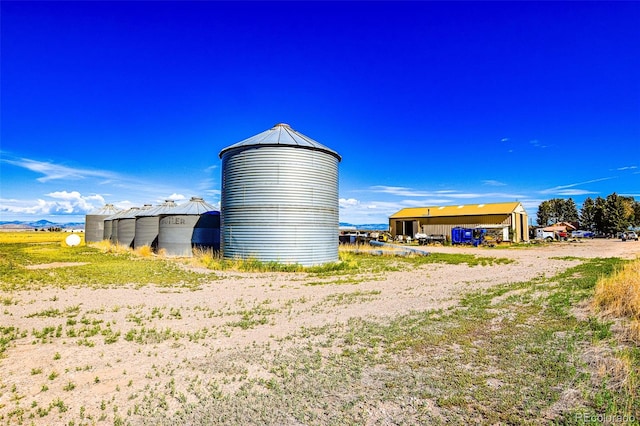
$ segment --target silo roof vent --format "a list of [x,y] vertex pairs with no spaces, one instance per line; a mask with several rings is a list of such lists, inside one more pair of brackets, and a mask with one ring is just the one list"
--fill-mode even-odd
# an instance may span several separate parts
[[212,205],[205,202],[203,198],[199,197],[192,197],[190,201],[172,208],[164,214],[177,215],[199,215],[210,211],[214,211],[217,209]]
[[89,215],[93,215],[108,216],[112,215],[120,211],[120,210],[116,208],[113,204],[106,204],[101,208],[96,210],[89,213]]
[[229,151],[237,149],[242,149],[257,146],[292,146],[325,152],[330,154],[341,161],[341,156],[336,152],[316,141],[294,130],[287,123],[278,123],[272,128],[223,149],[219,155],[221,159],[223,154]]
[[170,213],[173,208],[178,205],[172,200],[166,200],[163,204],[157,206],[146,210],[141,211],[135,215],[137,217],[158,216],[158,215]]
[[[131,208],[124,212],[122,212],[124,213],[117,218],[119,219],[126,219],[135,218],[136,216],[142,209],[138,207],[131,207]],[[147,209],[150,207],[146,207]]]

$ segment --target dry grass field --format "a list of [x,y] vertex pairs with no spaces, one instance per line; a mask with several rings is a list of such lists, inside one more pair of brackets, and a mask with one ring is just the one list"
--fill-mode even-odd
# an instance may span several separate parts
[[96,246],[65,247],[56,240],[0,242],[0,424],[14,425],[265,424],[529,424],[552,423],[583,424],[622,420],[632,423],[640,421],[638,386],[640,355],[637,342],[620,332],[626,323],[593,306],[595,284],[640,255],[640,243],[611,240],[593,240],[508,248],[424,247],[432,254],[422,257],[373,256],[363,251],[341,253],[341,267],[292,272],[241,271],[237,268],[211,269],[216,261],[170,260]]

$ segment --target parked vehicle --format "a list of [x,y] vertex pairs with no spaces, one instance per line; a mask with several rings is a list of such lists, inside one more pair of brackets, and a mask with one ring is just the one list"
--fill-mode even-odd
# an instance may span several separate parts
[[633,240],[638,241],[639,239],[638,235],[633,231],[629,231],[622,233],[620,237],[622,241],[631,240]]
[[445,236],[440,234],[441,235],[430,234],[416,233],[414,237],[418,242],[421,245],[423,245],[435,243],[444,243],[446,240]]
[[556,239],[556,233],[553,231],[546,231],[542,228],[538,228],[537,230],[536,228],[536,238],[548,241],[552,241]]
[[593,238],[595,237],[595,233],[591,231],[580,230],[576,230],[571,233],[571,237],[574,238]]
[[458,227],[454,227],[452,230],[452,236],[451,241],[453,245],[460,244],[470,244],[476,246],[483,244],[485,239],[486,231],[485,229],[481,229],[475,228],[474,229]]

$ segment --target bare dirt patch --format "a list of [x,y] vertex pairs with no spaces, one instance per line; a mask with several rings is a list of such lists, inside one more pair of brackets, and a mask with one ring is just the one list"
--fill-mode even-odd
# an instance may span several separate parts
[[88,262],[51,262],[53,263],[39,264],[29,265],[25,266],[26,269],[35,270],[41,269],[45,269],[60,268],[65,267],[80,266],[88,264]]
[[[133,414],[147,394],[166,395],[166,412],[190,401],[198,391],[214,380],[221,385],[221,392],[237,391],[239,380],[248,377],[268,381],[272,374],[258,354],[254,359],[234,359],[239,348],[286,347],[288,336],[328,325],[345,324],[353,318],[391,318],[405,313],[456,306],[465,293],[501,284],[528,281],[538,277],[550,277],[591,257],[618,257],[632,259],[640,255],[640,244],[615,240],[590,240],[519,249],[490,249],[467,247],[425,247],[426,252],[465,253],[514,259],[512,263],[470,267],[466,265],[429,264],[409,271],[364,274],[349,282],[330,280],[319,286],[318,278],[301,273],[214,273],[215,277],[197,290],[149,286],[99,289],[78,287],[6,292],[1,296],[9,302],[0,311],[0,326],[14,329],[22,336],[9,346],[0,362],[0,419],[9,424],[18,424],[20,407],[34,413],[40,407],[42,416],[22,420],[35,424],[66,424],[74,419],[77,425],[83,418],[89,425],[103,420],[109,424]],[[83,263],[54,263],[32,266],[41,268],[76,266]]]

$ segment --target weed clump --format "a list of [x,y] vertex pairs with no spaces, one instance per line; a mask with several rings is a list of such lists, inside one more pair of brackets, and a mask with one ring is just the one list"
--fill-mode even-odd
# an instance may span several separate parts
[[143,246],[135,249],[134,251],[138,256],[146,258],[153,256],[153,249],[149,245],[145,245]]
[[594,297],[594,302],[595,308],[615,317],[626,318],[630,319],[629,328],[630,337],[637,342],[640,342],[640,258],[634,261],[626,264],[623,268],[612,275],[607,277],[601,278],[596,285]]

